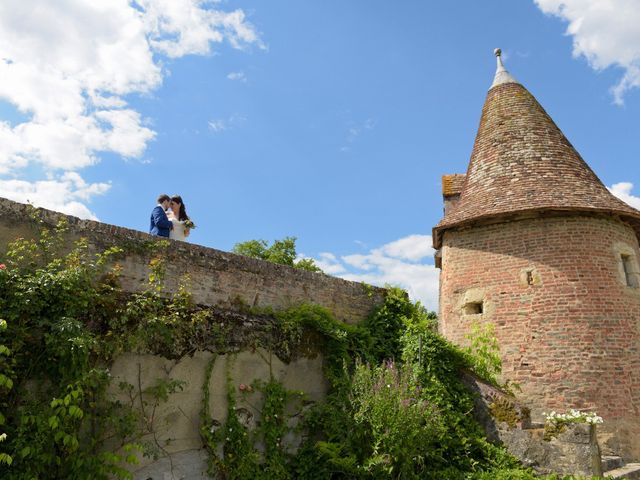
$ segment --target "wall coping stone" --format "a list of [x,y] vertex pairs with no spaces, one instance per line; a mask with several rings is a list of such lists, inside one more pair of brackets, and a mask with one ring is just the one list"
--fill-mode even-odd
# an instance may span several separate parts
[[[348,323],[353,323],[363,320],[374,308],[382,303],[387,289],[365,286],[361,283],[295,268],[191,243],[164,239],[136,230],[72,216],[37,207],[36,214],[46,225],[53,226],[65,218],[69,227],[69,240],[85,237],[93,248],[103,249],[116,245],[131,245],[135,251],[127,252],[123,268],[124,277],[123,288],[128,291],[136,291],[146,278],[140,271],[146,271],[148,261],[152,254],[135,249],[135,245],[142,246],[158,240],[168,240],[171,246],[163,253],[168,259],[168,274],[178,272],[199,274],[198,284],[202,292],[193,292],[195,301],[204,305],[229,304],[239,297],[251,306],[270,306],[277,309],[308,303],[317,304],[327,308],[339,319]],[[20,236],[36,235],[35,224],[32,218],[33,206],[0,198],[0,246]],[[127,282],[127,270],[136,271]],[[169,281],[169,287],[175,287],[176,278],[173,282]]]

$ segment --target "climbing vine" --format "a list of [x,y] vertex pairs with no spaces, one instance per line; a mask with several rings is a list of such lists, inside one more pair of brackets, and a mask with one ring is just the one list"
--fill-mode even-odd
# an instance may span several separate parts
[[[476,351],[462,352],[434,332],[434,316],[410,301],[402,290],[389,289],[385,303],[359,326],[339,322],[323,307],[305,305],[283,311],[256,310],[241,305],[236,311],[193,304],[188,277],[173,294],[165,292],[165,266],[162,253],[167,243],[146,243],[141,247],[151,259],[148,283],[139,293],[126,294],[120,287],[118,260],[130,246],[113,247],[95,255],[85,240],[78,240],[69,251],[63,239],[67,226],[62,222],[54,228],[45,228],[33,239],[17,239],[0,256],[0,477],[8,479],[91,479],[132,478],[126,463],[138,463],[140,456],[169,456],[155,433],[156,409],[184,385],[173,379],[157,379],[146,388],[122,382],[117,386],[122,398],[116,401],[108,367],[122,352],[151,353],[175,360],[203,349],[212,352],[203,383],[200,434],[209,456],[209,475],[222,479],[445,478],[533,478],[531,473],[523,469],[501,449],[488,442],[470,415],[474,400],[460,380],[460,370],[474,368],[487,375],[495,373],[489,340],[477,343]],[[325,401],[313,404],[300,392],[288,391],[275,376],[239,385],[231,375],[235,352],[245,349],[268,352],[284,361],[321,353],[329,391]],[[214,419],[211,409],[211,378],[215,363],[225,356],[227,408],[223,420]]]
[[[180,291],[169,301],[161,298],[162,260],[153,260],[148,285],[139,295],[125,295],[119,287],[117,259],[124,251],[117,246],[96,254],[91,253],[85,240],[79,240],[65,253],[64,235],[67,229],[65,221],[52,228],[43,227],[34,239],[16,239],[0,257],[0,424],[0,477],[10,479],[103,479],[132,477],[125,464],[136,464],[142,451],[149,455],[161,449],[161,445],[141,441],[144,435],[154,436],[154,416],[157,406],[182,387],[181,382],[160,379],[144,392],[140,386],[119,385],[131,402],[122,402],[107,393],[112,380],[108,368],[115,356],[124,351],[158,351],[170,344],[174,350],[188,348],[171,340],[171,327],[191,306],[184,291]],[[204,319],[200,311],[190,313],[189,333],[196,333]],[[112,451],[105,450],[105,441],[113,447]],[[160,244],[149,251],[163,249]]]

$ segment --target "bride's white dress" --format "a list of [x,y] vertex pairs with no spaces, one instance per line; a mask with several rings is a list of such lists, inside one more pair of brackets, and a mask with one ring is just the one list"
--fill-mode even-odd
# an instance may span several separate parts
[[167,216],[172,223],[173,227],[170,231],[169,238],[175,240],[186,241],[184,221],[178,220],[170,211]]

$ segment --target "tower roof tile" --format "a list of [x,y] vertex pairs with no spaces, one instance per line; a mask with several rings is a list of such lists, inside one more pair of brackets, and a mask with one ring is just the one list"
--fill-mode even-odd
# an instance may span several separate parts
[[616,214],[631,221],[635,225],[640,225],[640,212],[612,195],[582,158],[531,93],[507,73],[498,57],[498,69],[496,79],[505,79],[509,76],[507,81],[494,82],[487,95],[465,180],[458,202],[434,228],[434,247],[440,248],[442,231],[484,219],[491,219],[523,212],[548,211],[577,211]]

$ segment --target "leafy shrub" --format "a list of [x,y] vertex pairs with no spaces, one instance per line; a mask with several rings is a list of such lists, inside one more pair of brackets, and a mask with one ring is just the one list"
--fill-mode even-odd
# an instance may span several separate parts
[[235,244],[232,252],[242,255],[292,267],[314,272],[323,272],[311,258],[298,258],[295,245],[296,237],[286,237],[281,240],[275,240],[271,246],[264,240],[251,240]]
[[410,364],[398,365],[391,360],[373,368],[359,363],[354,371],[351,398],[355,421],[366,426],[371,438],[371,455],[362,462],[363,469],[375,478],[386,477],[412,478],[432,466],[434,457],[440,457],[438,439],[445,428],[438,410],[423,393],[415,371]]
[[469,345],[463,349],[467,357],[468,362],[472,365],[474,371],[481,377],[497,385],[499,384],[498,377],[501,372],[502,367],[502,363],[499,351],[499,347],[495,333],[495,327],[493,323],[486,323],[482,324],[474,321],[471,324],[470,332],[466,335]]
[[[461,369],[472,369],[488,378],[496,378],[499,369],[490,332],[477,331],[466,352],[452,345],[434,331],[435,315],[414,304],[398,289],[390,289],[384,304],[362,325],[349,325],[336,321],[326,309],[305,305],[281,312],[260,312],[270,333],[255,344],[289,359],[310,346],[322,349],[330,391],[325,401],[304,412],[301,428],[303,442],[295,454],[285,448],[282,440],[289,431],[286,420],[289,402],[302,400],[273,379],[251,386],[262,394],[262,421],[252,432],[238,419],[235,388],[230,378],[228,384],[229,411],[225,425],[214,426],[208,411],[208,381],[204,385],[201,435],[210,455],[210,472],[220,478],[309,479],[533,479],[532,472],[519,467],[502,449],[488,443],[470,414],[474,400],[460,380]],[[60,254],[65,224],[53,230],[45,229],[36,240],[16,240],[0,260],[0,452],[0,477],[8,479],[87,479],[131,478],[122,462],[136,462],[140,436],[153,431],[153,418],[157,405],[183,386],[177,381],[162,381],[142,392],[127,384],[119,385],[130,400],[129,404],[112,401],[105,393],[110,380],[105,366],[122,351],[149,352],[176,359],[203,346],[228,354],[227,332],[211,311],[193,305],[186,280],[173,297],[162,296],[164,264],[160,256],[153,258],[148,286],[140,293],[125,296],[118,285],[118,268],[112,262],[123,250],[114,248],[94,256],[82,240],[69,253]],[[273,248],[271,261],[294,262],[294,241]],[[103,450],[105,438],[119,439],[119,455]],[[162,242],[145,245],[147,253],[158,253],[164,246]],[[144,448],[149,455],[166,454],[158,444]],[[271,249],[259,242],[248,246],[260,253]],[[131,406],[141,404],[142,419]],[[207,369],[207,381],[214,364]]]

